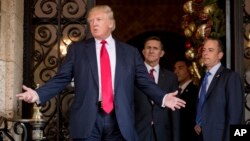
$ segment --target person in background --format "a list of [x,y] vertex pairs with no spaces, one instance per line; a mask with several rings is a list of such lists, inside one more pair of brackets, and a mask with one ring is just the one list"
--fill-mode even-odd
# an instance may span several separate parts
[[242,82],[239,75],[235,72],[225,67],[221,64],[221,60],[223,56],[223,46],[220,40],[211,38],[204,40],[204,45],[202,51],[202,61],[206,68],[206,72],[201,82],[198,102],[197,106],[196,123],[194,128],[196,132],[199,137],[199,141],[229,141],[229,133],[230,125],[241,124],[243,120],[243,97],[244,95]]
[[75,96],[70,109],[70,120],[69,124],[70,138],[74,141],[137,141],[137,135],[135,130],[134,115],[134,84],[157,104],[163,107],[167,107],[173,110],[179,109],[186,106],[184,101],[176,97],[178,91],[167,94],[154,83],[149,76],[140,54],[136,48],[119,41],[112,36],[115,26],[115,21],[112,9],[106,5],[97,5],[90,10],[88,14],[88,22],[93,38],[78,42],[71,45],[63,63],[55,76],[38,89],[34,90],[23,85],[24,92],[20,93],[16,95],[18,99],[31,103],[38,103],[43,104],[61,92],[71,81],[74,77],[75,92]]
[[196,134],[194,129],[193,129],[195,125],[196,107],[198,92],[198,86],[193,83],[192,78],[192,74],[190,73],[189,66],[190,66],[188,61],[184,59],[177,60],[174,66],[174,73],[177,75],[179,84],[180,92],[181,90],[179,97],[184,100],[186,101],[186,106],[185,108],[180,110],[180,115],[181,135],[181,141],[197,141],[197,134]]
[[[144,92],[140,90],[136,87],[134,97],[135,95],[135,122],[136,130],[139,136],[139,141],[179,141],[180,135],[179,111],[171,111],[170,109],[166,109],[154,103],[151,98],[144,94]],[[170,71],[165,69],[159,65],[160,58],[164,55],[164,48],[162,43],[159,37],[155,36],[151,36],[146,39],[144,44],[144,48],[142,52],[145,59],[144,63],[150,75],[152,80],[159,85],[162,90],[167,93],[174,91],[178,88],[178,83],[176,75]]]

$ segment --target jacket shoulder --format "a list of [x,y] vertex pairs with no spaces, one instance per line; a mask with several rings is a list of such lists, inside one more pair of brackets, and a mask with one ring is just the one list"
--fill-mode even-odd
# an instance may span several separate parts
[[236,72],[230,69],[225,67],[221,67],[221,69],[219,73],[221,73],[225,75],[236,76],[234,77],[239,77],[239,74]]

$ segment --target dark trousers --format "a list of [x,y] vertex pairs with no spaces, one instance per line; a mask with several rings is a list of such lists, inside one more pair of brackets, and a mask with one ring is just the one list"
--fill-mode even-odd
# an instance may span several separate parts
[[157,141],[157,138],[155,129],[155,125],[153,123],[152,128],[152,132],[151,136],[152,134],[151,141]]
[[202,131],[198,136],[198,141],[204,141],[203,138],[203,136]]
[[73,139],[73,141],[125,141],[125,140],[122,136],[119,128],[118,125],[115,114],[115,111],[113,111],[109,114],[106,114],[100,107],[99,109],[95,124],[90,136],[88,138],[84,139]]

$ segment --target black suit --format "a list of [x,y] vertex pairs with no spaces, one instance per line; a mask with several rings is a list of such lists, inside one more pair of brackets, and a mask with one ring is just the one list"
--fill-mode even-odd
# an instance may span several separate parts
[[[144,95],[141,91],[136,88],[135,89],[135,123],[137,132],[139,136],[139,141],[152,141],[152,134],[153,130],[152,127],[151,122],[153,119],[155,132],[156,133],[157,141],[179,141],[180,136],[179,119],[179,112],[178,110],[174,112],[170,109],[163,108],[157,105],[151,103],[151,102],[148,97]],[[158,84],[165,93],[173,92],[173,91],[177,90],[178,86],[178,81],[176,75],[169,71],[165,69],[161,68],[159,72],[159,77]]]
[[195,124],[196,110],[196,106],[198,94],[198,86],[194,85],[192,81],[191,81],[183,91],[180,96],[180,98],[186,101],[186,107],[180,110],[181,128],[181,141],[196,141],[198,136],[197,135],[195,132],[194,127],[196,123]]

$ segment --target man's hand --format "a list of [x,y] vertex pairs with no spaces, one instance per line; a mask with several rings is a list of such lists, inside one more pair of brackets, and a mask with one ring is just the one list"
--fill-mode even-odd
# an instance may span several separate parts
[[24,85],[22,86],[24,87],[22,87],[24,91],[23,93],[20,93],[15,96],[20,100],[22,100],[29,103],[33,103],[38,101],[39,99],[38,94],[33,89],[29,88]]
[[194,128],[195,131],[197,135],[200,135],[201,131],[201,128],[199,124],[196,124]]
[[164,98],[164,106],[165,106],[173,110],[173,112],[176,108],[179,109],[182,107],[185,107],[186,102],[183,100],[175,96],[178,94],[178,91],[174,91],[176,92],[166,94]]

